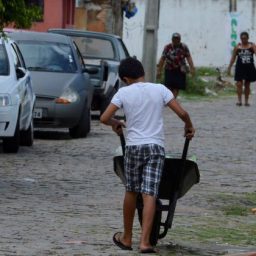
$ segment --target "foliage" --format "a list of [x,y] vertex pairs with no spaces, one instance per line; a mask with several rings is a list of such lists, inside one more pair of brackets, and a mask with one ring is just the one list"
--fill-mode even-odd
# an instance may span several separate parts
[[0,0],[0,31],[3,31],[3,28],[11,24],[16,28],[27,28],[31,27],[33,21],[38,20],[42,17],[41,10],[38,6],[31,6],[27,4],[26,4],[25,0]]
[[198,67],[197,69],[196,67],[196,72],[198,76],[218,76],[218,70],[217,72],[216,68],[210,67]]
[[229,206],[223,207],[223,211],[225,215],[241,216],[245,216],[249,214],[250,212],[248,208],[246,207],[234,205],[233,206]]
[[[256,197],[255,191],[250,193],[213,193],[206,198],[208,209],[202,209],[201,214],[199,210],[195,215],[191,214],[189,219],[187,215],[177,215],[175,221],[176,225],[174,226],[173,231],[170,235],[172,240],[180,243],[180,241],[188,241],[192,244],[204,243],[209,245],[213,243],[218,244],[223,244],[236,245],[241,247],[254,246],[256,243],[256,232],[255,215],[251,212],[252,207],[255,207]],[[209,255],[217,255],[216,253],[212,253]],[[200,253],[195,255],[201,255]]]
[[[200,68],[196,68],[196,73],[194,77],[192,77],[189,73],[187,76],[187,84],[186,89],[185,91],[181,90],[180,92],[180,96],[188,98],[192,98],[194,99],[200,97],[208,97],[225,96],[234,95],[235,93],[235,87],[231,85],[233,84],[227,83],[219,83],[218,79],[220,74],[217,70],[216,68],[206,67],[198,67]],[[156,82],[163,83],[164,83],[164,76],[162,71],[162,77]]]
[[191,94],[203,96],[206,95],[205,90],[206,87],[209,86],[209,83],[201,79],[200,78],[197,73],[194,77],[188,76],[187,77],[187,85],[185,93],[187,94]]

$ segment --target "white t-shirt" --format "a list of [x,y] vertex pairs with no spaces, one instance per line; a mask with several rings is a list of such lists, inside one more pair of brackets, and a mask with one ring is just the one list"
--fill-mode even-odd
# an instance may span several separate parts
[[154,143],[164,147],[163,114],[162,116],[163,109],[167,103],[171,101],[174,97],[171,91],[161,84],[157,84],[145,82],[139,82],[120,88],[116,94],[112,97],[111,103],[115,105],[119,108],[123,108],[126,119],[126,145],[138,145]]

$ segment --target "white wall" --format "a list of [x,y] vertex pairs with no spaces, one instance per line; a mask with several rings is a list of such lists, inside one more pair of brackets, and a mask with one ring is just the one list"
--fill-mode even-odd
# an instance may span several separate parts
[[[229,4],[229,0],[160,0],[160,12],[158,36],[158,41],[157,60],[161,55],[162,49],[171,39],[172,32],[179,32],[182,36],[182,41],[188,45],[192,55],[194,62],[196,66],[223,66],[228,64],[230,56],[229,43],[230,45]],[[138,13],[132,18],[124,20],[124,29],[123,37],[126,44],[131,55],[136,55],[141,61],[142,55],[145,8],[145,4],[147,0],[134,0],[138,8]],[[249,32],[251,41],[256,41],[256,34],[255,30],[256,24],[256,1],[252,0],[238,0],[237,9],[239,16],[239,33],[244,30]]]
[[142,60],[143,52],[143,48],[142,50],[143,44],[144,23],[145,15],[145,0],[134,0],[138,9],[138,11],[135,16],[129,19],[125,18],[124,17],[123,30],[123,39],[129,51],[130,55],[136,55],[139,60]]

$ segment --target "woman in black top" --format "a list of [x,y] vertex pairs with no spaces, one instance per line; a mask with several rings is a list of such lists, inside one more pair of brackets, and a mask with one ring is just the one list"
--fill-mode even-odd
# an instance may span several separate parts
[[236,61],[235,72],[235,79],[237,87],[237,91],[238,101],[236,104],[238,106],[242,106],[242,98],[243,86],[244,84],[245,106],[250,106],[249,101],[250,87],[250,83],[256,81],[256,69],[255,69],[253,56],[256,52],[256,45],[248,41],[249,39],[249,34],[246,32],[242,32],[240,35],[241,43],[238,44],[234,49],[228,68],[228,74],[230,74],[231,68],[235,61]]

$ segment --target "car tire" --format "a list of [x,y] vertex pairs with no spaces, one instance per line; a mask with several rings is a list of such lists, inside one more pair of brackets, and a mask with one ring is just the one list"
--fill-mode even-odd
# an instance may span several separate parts
[[20,145],[25,146],[32,146],[33,144],[34,136],[34,132],[33,119],[32,119],[28,129],[24,131],[21,131],[20,134]]
[[20,139],[19,118],[18,118],[15,130],[14,136],[9,138],[4,138],[3,141],[3,152],[6,153],[17,153],[19,149],[20,141]]
[[69,129],[69,133],[72,138],[82,138],[86,137],[89,132],[90,132],[91,126],[91,113],[90,108],[86,107],[85,106],[84,112],[83,110],[82,115],[78,124],[78,125],[75,126]]

